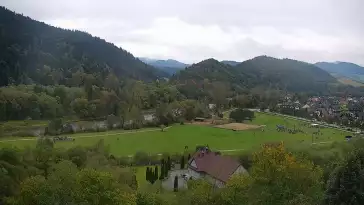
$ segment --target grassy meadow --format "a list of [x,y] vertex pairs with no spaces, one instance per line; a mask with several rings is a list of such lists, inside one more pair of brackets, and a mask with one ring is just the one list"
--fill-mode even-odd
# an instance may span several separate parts
[[[194,150],[196,145],[204,145],[208,144],[212,149],[224,152],[230,152],[252,150],[257,148],[266,143],[284,141],[287,146],[305,144],[303,145],[312,144],[312,132],[317,131],[317,128],[311,128],[303,126],[303,122],[284,118],[279,116],[274,116],[261,113],[256,113],[256,118],[250,123],[260,125],[265,125],[264,132],[260,129],[240,131],[235,131],[199,125],[174,125],[163,132],[157,128],[151,128],[129,131],[124,131],[120,130],[114,131],[94,133],[86,133],[71,135],[76,141],[64,142],[56,142],[55,147],[68,148],[76,146],[91,146],[103,139],[106,145],[109,145],[111,153],[117,156],[123,156],[132,155],[139,151],[142,151],[150,154],[165,153],[180,153],[184,151],[185,146],[188,146],[189,150]],[[348,133],[329,128],[321,128],[322,135],[315,136],[313,140],[314,143],[338,141],[344,141],[344,136]],[[23,148],[27,146],[35,146],[36,142],[36,138],[13,138],[9,139],[4,139],[0,140],[0,147],[9,146],[15,146],[19,148]],[[302,129],[305,133],[290,134],[286,132],[279,132],[275,130],[278,123],[291,129],[296,128]]]

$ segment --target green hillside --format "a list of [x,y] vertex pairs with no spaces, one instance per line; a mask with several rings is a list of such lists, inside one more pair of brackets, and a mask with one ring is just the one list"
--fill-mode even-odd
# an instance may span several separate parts
[[11,83],[19,84],[24,83],[37,83],[45,85],[58,84],[70,84],[69,81],[74,73],[78,72],[90,74],[99,79],[105,79],[106,75],[113,74],[120,78],[128,78],[149,81],[165,75],[165,73],[145,64],[126,51],[104,40],[84,32],[60,29],[31,19],[22,15],[13,12],[1,6],[0,8],[0,86],[7,85]]
[[286,59],[278,59],[265,56],[261,56],[243,62],[235,66],[231,66],[212,59],[205,60],[199,63],[195,64],[176,74],[172,79],[179,84],[193,86],[194,84],[200,87],[207,82],[222,82],[231,86],[249,89],[256,87],[262,87],[289,91],[294,92],[327,92],[329,85],[340,84],[335,78],[325,71],[311,64],[294,60]]
[[261,56],[245,61],[235,67],[244,74],[249,86],[253,86],[262,85],[268,87],[273,87],[289,91],[299,92],[300,91],[326,91],[330,83],[338,83],[337,80],[325,71],[311,64],[295,60],[287,59],[280,59],[265,56]]
[[315,65],[328,72],[332,74],[339,75],[353,80],[356,81],[364,82],[364,67],[351,63],[347,62],[319,62],[315,64]]
[[231,66],[220,62],[214,59],[208,59],[203,61],[196,64],[194,64],[184,70],[181,71],[175,75],[172,79],[177,81],[180,83],[186,83],[186,81],[194,80],[195,82],[199,82],[205,80],[203,79],[207,79],[211,81],[232,81],[237,78],[236,77],[237,71]]

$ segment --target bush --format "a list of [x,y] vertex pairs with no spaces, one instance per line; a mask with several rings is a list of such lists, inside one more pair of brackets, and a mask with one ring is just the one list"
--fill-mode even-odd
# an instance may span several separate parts
[[97,127],[96,130],[98,132],[104,132],[108,130],[107,127]]
[[61,131],[63,124],[63,120],[60,118],[56,118],[58,119],[54,119],[50,121],[47,127],[46,132],[45,134],[48,135],[58,135],[62,132]]
[[146,121],[143,123],[143,127],[158,127],[158,123],[155,121]]
[[160,128],[162,132],[164,132],[166,127],[163,123],[161,126],[160,124]]
[[242,122],[245,120],[249,120],[252,121],[255,117],[254,112],[249,110],[241,109],[237,109],[231,112],[229,117],[237,122],[241,123]]
[[149,155],[147,153],[143,152],[137,152],[134,157],[134,159],[133,159],[135,164],[140,166],[145,165],[149,165],[151,160],[150,159]]
[[117,165],[123,167],[127,167],[131,166],[132,160],[131,158],[127,157],[121,157],[116,159],[117,161]]

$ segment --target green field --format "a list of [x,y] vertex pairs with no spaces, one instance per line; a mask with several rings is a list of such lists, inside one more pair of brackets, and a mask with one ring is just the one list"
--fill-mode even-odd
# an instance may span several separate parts
[[[207,126],[191,125],[174,125],[163,132],[158,129],[144,129],[136,131],[117,131],[94,133],[85,133],[72,135],[76,140],[73,142],[57,142],[55,147],[60,147],[67,148],[80,145],[83,146],[92,146],[102,138],[106,144],[110,146],[111,153],[118,156],[132,155],[139,151],[147,152],[151,154],[162,153],[180,153],[184,151],[184,147],[188,146],[190,150],[194,149],[196,145],[204,145],[208,144],[212,149],[219,150],[223,152],[231,152],[245,150],[251,150],[260,147],[263,143],[271,142],[284,141],[288,146],[292,144],[296,145],[300,143],[306,145],[312,143],[312,137],[311,133],[317,130],[317,128],[310,128],[303,126],[301,121],[290,120],[277,116],[273,116],[256,112],[256,119],[249,123],[260,125],[266,125],[264,131],[259,130],[236,131],[215,128]],[[313,138],[315,143],[335,141],[344,141],[344,136],[348,133],[329,128],[321,128],[323,134]],[[36,138],[29,138],[25,140],[22,138],[13,138],[0,141],[0,146],[15,146],[21,148],[28,146],[34,146],[36,142]],[[292,134],[276,131],[276,124],[280,124],[292,129],[295,127],[304,130],[306,134],[302,133]]]

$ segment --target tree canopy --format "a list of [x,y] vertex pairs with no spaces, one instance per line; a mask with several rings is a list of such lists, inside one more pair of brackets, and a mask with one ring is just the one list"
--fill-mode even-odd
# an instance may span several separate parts
[[104,40],[81,31],[74,31],[53,27],[21,15],[10,11],[0,6],[0,54],[0,86],[12,84],[26,84],[34,82],[44,85],[65,84],[70,85],[86,83],[89,78],[99,79],[111,81],[109,76],[113,75],[119,78],[129,78],[150,81],[167,75],[164,72],[147,65],[142,62],[126,51]]

